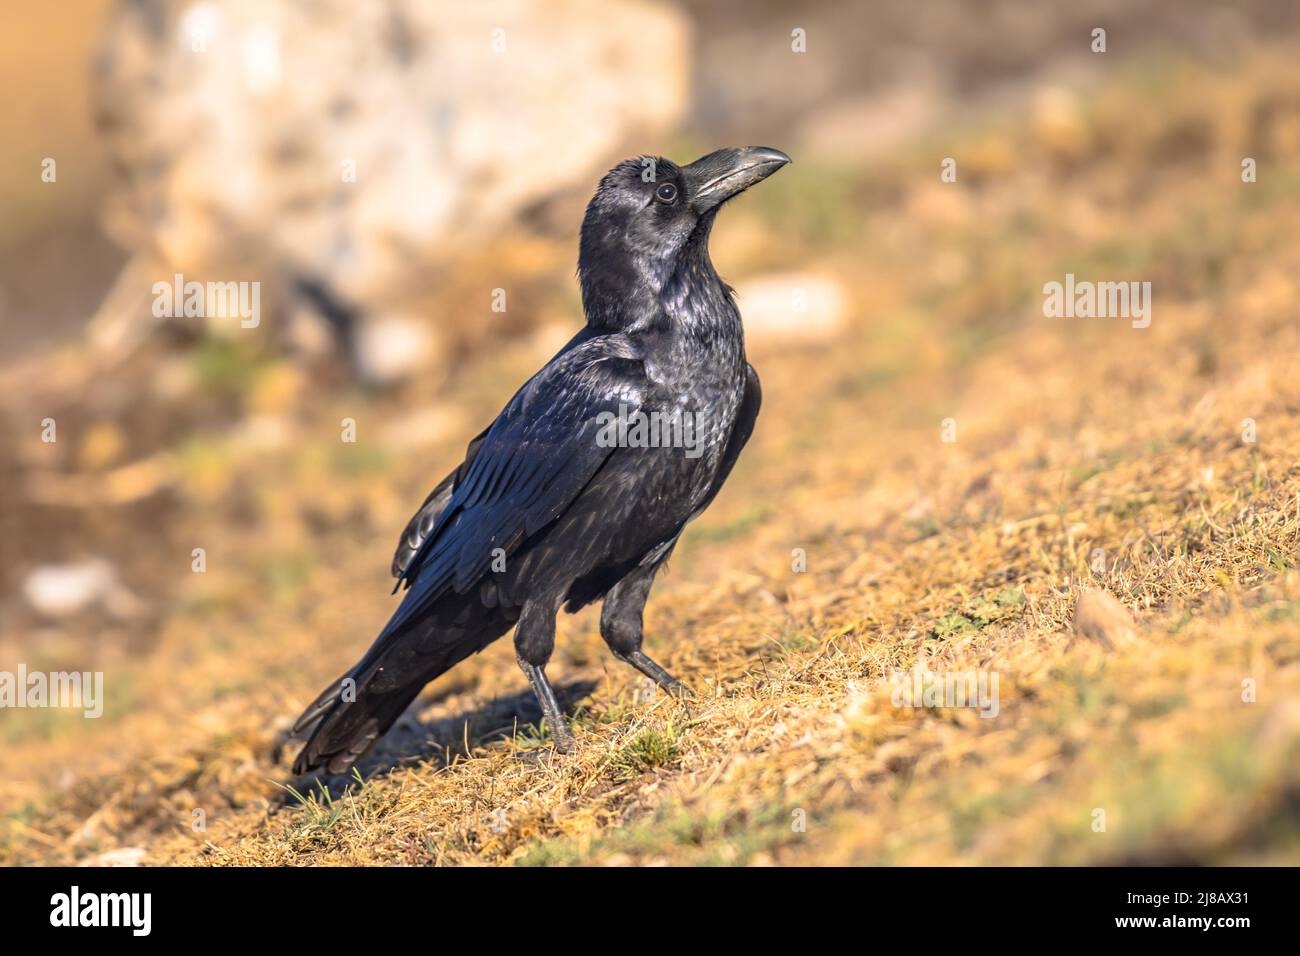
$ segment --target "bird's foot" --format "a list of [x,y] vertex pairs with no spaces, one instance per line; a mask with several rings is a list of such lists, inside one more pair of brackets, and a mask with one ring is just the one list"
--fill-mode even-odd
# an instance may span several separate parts
[[547,678],[542,667],[536,666],[519,659],[518,664],[528,678],[541,707],[543,715],[549,726],[555,750],[563,754],[571,753],[576,749],[577,743],[572,731],[560,710],[554,691]]
[[562,716],[554,719],[548,718],[554,749],[561,754],[568,754],[574,752],[577,747],[576,739],[566,720]]
[[694,693],[684,684],[670,674],[656,662],[641,651],[637,650],[625,655],[620,654],[616,655],[622,660],[635,668],[654,682],[672,696],[681,699],[688,699],[694,697]]

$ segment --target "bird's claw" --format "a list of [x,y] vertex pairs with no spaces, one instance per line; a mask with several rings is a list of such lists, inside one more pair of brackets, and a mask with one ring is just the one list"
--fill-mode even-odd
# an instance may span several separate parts
[[561,718],[556,722],[551,723],[550,729],[554,748],[557,753],[564,754],[570,754],[576,749],[577,745],[576,739],[566,722]]
[[634,667],[670,695],[678,699],[690,699],[696,695],[684,684],[670,674],[656,662],[641,651],[637,650],[625,655],[621,654],[616,655],[622,660]]

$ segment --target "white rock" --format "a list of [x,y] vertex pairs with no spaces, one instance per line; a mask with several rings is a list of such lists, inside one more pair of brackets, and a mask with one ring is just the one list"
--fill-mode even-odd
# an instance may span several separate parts
[[380,385],[398,381],[426,366],[430,361],[434,351],[434,334],[428,324],[412,318],[385,316],[362,324],[357,333],[356,360],[362,379],[370,383]]
[[145,849],[138,847],[125,847],[103,852],[80,862],[78,866],[87,867],[135,867],[140,866],[146,855]]
[[808,273],[791,272],[756,276],[736,283],[737,301],[744,323],[747,341],[759,345],[769,342],[822,342],[834,339],[843,328],[847,317],[847,296],[839,282],[830,276]]
[[[460,251],[501,233],[521,211],[572,188],[592,186],[595,175],[626,155],[629,141],[652,144],[685,113],[691,69],[688,20],[671,6],[638,0],[501,0],[461,3],[262,0],[159,0],[149,3],[119,2],[109,23],[96,78],[99,121],[107,145],[123,177],[115,234],[126,246],[159,254],[165,268],[199,281],[260,280],[263,307],[293,312],[299,279],[321,285],[333,300],[360,311],[365,326],[375,317],[410,315]],[[412,368],[413,332],[385,329],[362,341],[364,370],[381,382]],[[451,313],[442,322],[468,321]]]
[[116,577],[110,565],[101,559],[89,559],[84,561],[59,565],[46,565],[38,567],[29,573],[23,584],[23,591],[28,601],[35,609],[49,617],[66,617],[105,600],[117,587]]

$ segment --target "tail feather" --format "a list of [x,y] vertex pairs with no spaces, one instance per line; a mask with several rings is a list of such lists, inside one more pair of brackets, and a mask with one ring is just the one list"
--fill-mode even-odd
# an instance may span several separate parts
[[321,767],[331,774],[345,773],[370,750],[381,735],[388,730],[419,693],[426,682],[419,679],[386,694],[370,694],[351,702],[336,700],[323,717],[294,763],[294,774],[304,774]]
[[457,595],[457,600],[436,608],[431,620],[401,632],[383,635],[356,666],[332,683],[302,714],[292,727],[295,735],[316,724],[293,766],[294,774],[303,774],[322,767],[330,774],[346,773],[399,718],[425,685],[509,630],[514,620],[508,611],[487,608],[475,600],[473,604]]
[[335,703],[341,700],[345,681],[353,676],[354,671],[350,671],[330,684],[296,720],[291,729],[291,733],[296,735],[301,733],[317,721],[332,708]]

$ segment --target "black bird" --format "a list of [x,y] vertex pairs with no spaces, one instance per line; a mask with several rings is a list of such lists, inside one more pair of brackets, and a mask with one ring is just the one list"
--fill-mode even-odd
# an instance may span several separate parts
[[614,654],[676,695],[690,692],[642,651],[643,611],[656,571],[666,562],[685,526],[711,504],[752,432],[760,404],[759,380],[746,359],[740,314],[709,259],[708,239],[720,205],[791,161],[785,153],[771,148],[721,149],[684,166],[653,157],[625,161],[605,175],[583,218],[578,271],[587,325],[517,392],[492,424],[469,443],[464,461],[435,488],[405,528],[391,567],[406,597],[363,658],[310,705],[294,726],[295,733],[319,722],[294,764],[295,774],[321,767],[334,774],[348,770],[397,719],[426,684],[515,627],[516,658],[536,694],[558,750],[566,752],[575,744],[544,670],[553,650],[558,610],[573,612],[602,597],[601,633]]

